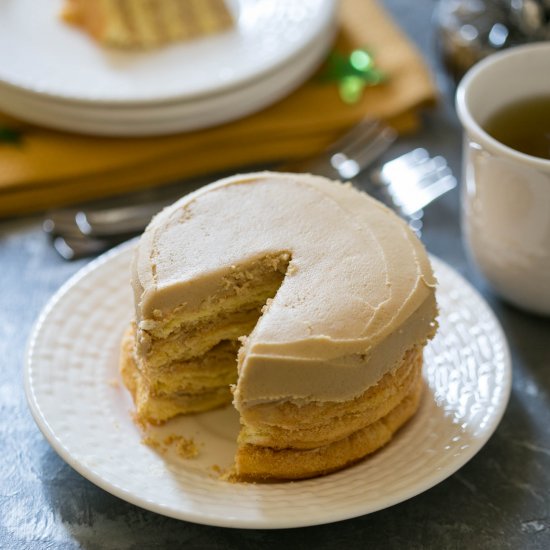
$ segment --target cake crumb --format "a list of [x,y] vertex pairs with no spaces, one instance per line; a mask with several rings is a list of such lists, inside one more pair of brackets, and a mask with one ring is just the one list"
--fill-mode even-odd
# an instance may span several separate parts
[[153,319],[158,320],[162,320],[163,316],[163,312],[159,309],[155,309],[152,315]]
[[130,411],[130,415],[134,423],[144,432],[146,431],[149,425],[146,421],[139,417],[135,411]]
[[216,473],[216,477],[220,478],[224,475],[226,474],[226,469],[223,468],[217,464],[215,464],[211,466],[210,469],[215,475]]
[[292,263],[290,263],[287,269],[286,275],[294,275],[296,272],[297,274],[298,269],[296,265]]
[[261,313],[264,314],[268,311],[273,301],[273,299],[272,298],[268,298],[265,303],[265,304],[261,309]]
[[237,476],[235,466],[233,465],[227,468],[223,468],[217,464],[213,464],[209,468],[211,472],[210,476],[218,480],[230,483],[247,483],[246,481],[241,479]]
[[215,472],[215,473],[222,474],[224,471],[219,465],[215,464],[211,466],[211,470]]
[[235,467],[233,466],[225,470],[220,472],[219,479],[230,483],[237,483],[240,481],[238,478]]
[[115,388],[119,388],[120,386],[120,384],[119,382],[116,378],[112,378],[107,380],[107,384],[112,387]]
[[149,436],[146,436],[142,438],[141,443],[146,445],[163,454],[166,452],[166,449],[159,440],[153,437]]
[[163,441],[164,444],[168,446],[175,444],[175,449],[177,453],[181,458],[188,459],[194,458],[199,455],[199,450],[197,445],[193,438],[186,438],[180,435],[171,435],[166,437]]

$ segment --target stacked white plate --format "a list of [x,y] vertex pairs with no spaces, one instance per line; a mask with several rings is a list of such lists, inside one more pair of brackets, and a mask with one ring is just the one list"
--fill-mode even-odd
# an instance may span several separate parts
[[50,0],[4,0],[0,5],[0,110],[24,120],[54,128],[89,134],[116,136],[138,136],[168,134],[208,127],[239,118],[259,110],[285,96],[309,77],[326,55],[333,41],[336,29],[336,0],[234,0],[228,3],[236,22],[233,29],[217,35],[171,45],[149,51],[122,51],[101,47],[80,30],[63,23],[59,17],[61,2]]

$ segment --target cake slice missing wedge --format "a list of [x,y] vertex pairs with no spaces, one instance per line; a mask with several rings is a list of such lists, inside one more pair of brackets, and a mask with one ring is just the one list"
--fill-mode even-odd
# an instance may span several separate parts
[[416,412],[422,393],[422,348],[436,331],[435,281],[423,246],[398,217],[369,197],[345,185],[318,177],[290,174],[260,173],[226,179],[191,194],[158,215],[146,230],[136,250],[133,267],[136,319],[123,342],[121,368],[124,380],[134,398],[138,420],[151,423],[163,422],[176,415],[210,409],[233,401],[242,421],[234,467],[239,480],[300,479],[328,473],[350,465],[387,443],[395,432]]
[[229,403],[231,399],[230,385],[237,382],[237,352],[240,346],[239,338],[251,332],[268,300],[274,297],[284,277],[290,259],[287,251],[276,255],[268,255],[239,266],[231,265],[224,272],[212,276],[208,297],[199,306],[180,303],[173,309],[157,309],[152,312],[152,318],[141,320],[138,324],[132,323],[123,340],[121,371],[125,383],[134,397],[137,418],[142,422],[157,424],[177,415],[206,410]]

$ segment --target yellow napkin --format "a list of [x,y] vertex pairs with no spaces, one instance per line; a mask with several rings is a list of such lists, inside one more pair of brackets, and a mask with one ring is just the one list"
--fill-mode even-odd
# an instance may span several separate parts
[[366,115],[388,119],[400,132],[414,129],[418,122],[416,112],[419,107],[434,102],[435,90],[431,77],[419,54],[374,0],[340,0],[340,32],[335,48],[345,54],[358,47],[365,47],[374,52],[377,66],[388,75],[388,82],[366,90],[361,100],[353,105],[342,103],[335,83],[321,83],[314,77],[285,99],[259,113],[211,129],[163,137],[143,138],[109,138],[84,136],[50,130],[14,121],[0,114],[0,124],[15,125],[23,130],[23,143],[17,147],[0,143],[0,216],[16,215],[167,183],[180,179],[270,162],[303,158],[322,151],[348,128]]

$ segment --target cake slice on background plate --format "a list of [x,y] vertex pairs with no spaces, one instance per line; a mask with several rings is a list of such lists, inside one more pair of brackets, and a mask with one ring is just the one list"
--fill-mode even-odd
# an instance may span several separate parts
[[66,0],[62,14],[63,19],[84,29],[98,41],[104,45],[125,48],[150,48],[172,42],[187,40],[223,31],[233,26],[233,20],[224,0]]

